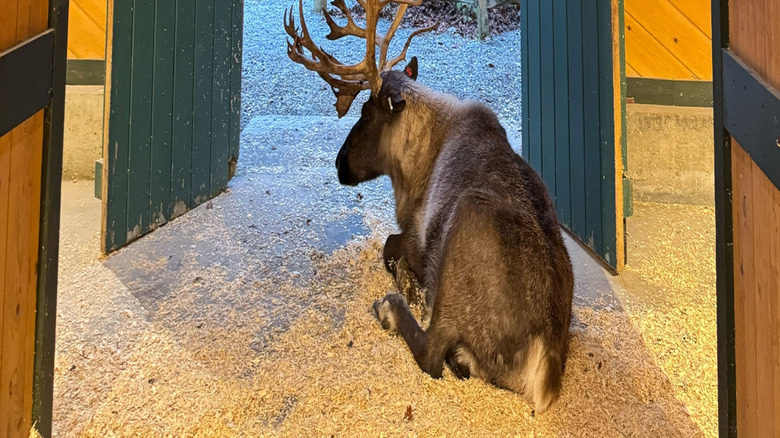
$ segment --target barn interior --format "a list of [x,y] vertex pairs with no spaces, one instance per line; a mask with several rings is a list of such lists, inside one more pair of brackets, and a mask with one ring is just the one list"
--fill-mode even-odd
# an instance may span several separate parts
[[[245,0],[241,149],[236,172],[224,193],[110,255],[101,252],[101,201],[96,198],[96,166],[103,154],[103,61],[106,8],[99,0],[71,1],[72,59],[84,61],[68,80],[55,376],[54,429],[56,436],[159,435],[236,436],[376,435],[667,436],[716,436],[717,430],[714,233],[712,198],[712,108],[670,101],[646,99],[648,83],[634,82],[627,94],[627,172],[633,187],[633,213],[626,219],[627,265],[617,276],[568,236],[576,280],[572,342],[562,397],[550,411],[538,416],[516,395],[475,380],[459,381],[449,372],[439,381],[421,373],[402,339],[383,331],[369,310],[373,301],[396,287],[380,261],[383,241],[395,229],[392,192],[386,177],[353,189],[339,186],[333,167],[334,156],[359,113],[360,99],[345,118],[336,120],[332,93],[318,77],[286,59],[281,19],[287,3]],[[516,149],[520,150],[520,29],[495,25],[501,31],[481,41],[456,29],[416,37],[409,54],[421,57],[420,80],[440,90],[483,101],[498,112]],[[637,0],[627,2],[626,57],[631,62],[633,30],[652,31]],[[308,24],[314,34],[325,35],[322,19],[312,14]],[[631,64],[626,76],[656,77]],[[398,38],[402,43],[413,28],[401,27]],[[334,50],[347,52],[350,46],[338,43]]]

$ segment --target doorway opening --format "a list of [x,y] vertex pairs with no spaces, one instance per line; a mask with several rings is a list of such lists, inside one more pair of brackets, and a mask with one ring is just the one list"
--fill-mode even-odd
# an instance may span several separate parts
[[[239,435],[248,431],[295,436],[320,434],[436,433],[490,430],[497,434],[566,435],[577,426],[600,436],[641,435],[653,427],[657,435],[715,435],[715,370],[692,362],[715,352],[714,302],[709,302],[708,232],[685,232],[676,217],[705,228],[709,206],[690,206],[690,201],[641,198],[648,184],[632,161],[633,146],[645,132],[634,128],[635,107],[629,107],[629,176],[634,177],[634,214],[628,218],[628,265],[622,277],[613,277],[572,239],[567,239],[576,273],[575,317],[565,393],[552,414],[539,418],[519,397],[477,381],[431,380],[420,371],[400,338],[383,334],[369,311],[372,302],[396,287],[380,260],[385,237],[395,231],[394,202],[387,177],[353,188],[339,186],[333,162],[367,95],[360,96],[345,117],[337,120],[332,91],[318,76],[287,59],[282,17],[293,2],[248,0],[243,4],[240,153],[223,192],[106,258],[100,257],[99,206],[88,183],[72,185],[83,197],[63,195],[63,236],[55,386],[54,429],[60,435],[103,435],[109,432],[130,435],[194,434]],[[414,39],[406,58],[419,57],[420,81],[435,89],[486,103],[498,114],[516,151],[521,151],[521,21],[515,4],[491,8],[490,36],[480,41],[476,6],[495,2],[427,2],[401,25],[389,52],[397,54],[410,33],[434,20],[448,24]],[[564,7],[526,0],[546,23],[579,23],[581,34],[598,44],[590,46],[564,32],[551,33],[537,20],[537,57],[546,64],[536,72],[549,88],[535,90],[541,104],[553,82],[569,84],[570,77],[556,73],[550,50],[579,51],[578,67],[571,67],[580,84],[572,93],[599,106],[599,85],[585,81],[579,69],[586,69],[599,82],[598,45],[604,42],[588,24],[604,18],[589,3],[571,0]],[[303,11],[312,37],[343,62],[359,62],[364,52],[363,40],[325,41],[327,23],[306,0]],[[595,135],[591,150],[599,150],[598,110],[580,116],[579,129]],[[678,290],[666,283],[691,275],[683,257],[693,255],[698,276]],[[538,125],[547,133],[550,120],[571,119],[568,111],[556,111]],[[150,12],[163,0],[134,1]],[[543,165],[558,169],[545,147]],[[195,8],[213,8],[218,3],[198,0]],[[379,31],[389,28],[391,15],[380,20]],[[355,3],[347,3],[362,25]],[[196,87],[190,97],[202,97]]]
[[622,276],[639,318],[646,321],[645,340],[657,363],[669,377],[677,397],[686,404],[692,418],[707,436],[716,436],[718,428],[717,385],[716,285],[712,63],[712,40],[710,2],[701,0],[682,2],[671,0],[652,5],[646,2],[625,1],[626,68],[626,128],[627,146],[626,191],[634,200],[626,219],[627,264]]

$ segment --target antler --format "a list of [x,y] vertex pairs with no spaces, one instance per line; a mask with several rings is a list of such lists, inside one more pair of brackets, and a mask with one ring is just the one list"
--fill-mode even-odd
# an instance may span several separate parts
[[[288,39],[288,55],[290,59],[319,74],[331,87],[337,98],[336,107],[339,118],[346,114],[355,98],[361,91],[371,89],[372,95],[377,96],[381,87],[381,72],[388,70],[405,58],[408,47],[415,36],[434,29],[436,25],[413,32],[409,37],[401,53],[388,63],[386,59],[389,45],[396,32],[409,5],[419,6],[423,0],[356,0],[366,10],[366,27],[362,28],[355,23],[348,8],[343,0],[333,0],[331,4],[343,12],[347,21],[345,25],[339,25],[330,15],[327,10],[323,10],[326,22],[330,29],[327,39],[334,40],[347,36],[362,38],[366,40],[366,57],[359,63],[347,66],[313,42],[306,26],[303,11],[303,0],[299,0],[299,16],[301,27],[301,33],[296,29],[292,8],[285,13],[284,27],[288,35],[294,39],[291,43]],[[384,35],[377,33],[376,29],[381,10],[390,3],[398,3],[398,9],[390,27]],[[377,66],[376,57],[377,46],[379,48],[380,60]],[[312,55],[307,57],[304,49]]]

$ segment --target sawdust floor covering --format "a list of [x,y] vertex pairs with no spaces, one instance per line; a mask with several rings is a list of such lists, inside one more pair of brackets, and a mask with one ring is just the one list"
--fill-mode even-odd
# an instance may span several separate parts
[[[369,310],[371,303],[394,287],[381,262],[381,245],[388,230],[373,224],[374,235],[337,250],[331,257],[313,257],[316,276],[303,286],[238,278],[231,280],[218,268],[197,274],[227,295],[241,289],[250,303],[254,294],[274,293],[294,298],[295,306],[279,306],[280,315],[249,310],[220,313],[198,303],[197,288],[187,281],[174,291],[164,312],[189,314],[177,326],[140,318],[135,303],[111,298],[124,286],[84,251],[71,247],[72,257],[93,261],[65,272],[60,296],[88,316],[61,325],[57,350],[55,384],[55,430],[61,436],[491,436],[676,437],[717,436],[714,260],[706,258],[714,237],[707,233],[687,236],[684,248],[674,242],[678,225],[672,218],[645,239],[656,240],[658,248],[628,268],[637,279],[670,290],[669,297],[686,296],[685,302],[657,304],[623,297],[623,310],[575,307],[570,354],[561,398],[549,411],[536,417],[520,397],[476,380],[457,381],[447,370],[443,378],[435,381],[420,371],[402,339],[382,331]],[[121,312],[108,336],[96,340],[83,337],[104,312]],[[292,316],[294,320],[288,329],[277,333],[264,330],[275,318]],[[712,209],[686,211],[708,220]],[[703,255],[694,266],[687,265],[690,252]]]

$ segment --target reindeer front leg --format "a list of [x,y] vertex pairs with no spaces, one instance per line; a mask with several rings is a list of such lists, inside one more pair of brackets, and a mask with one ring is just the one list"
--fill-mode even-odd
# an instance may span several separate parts
[[429,302],[426,289],[420,284],[414,269],[410,266],[409,257],[414,255],[406,249],[410,246],[405,244],[406,235],[398,234],[388,236],[383,252],[383,256],[386,268],[393,276],[399,291],[406,299],[408,303],[422,306],[422,317],[424,327],[428,323],[430,316]]
[[395,293],[390,293],[382,299],[375,302],[373,306],[374,313],[384,329],[400,333],[413,355],[420,368],[434,378],[438,378],[442,376],[443,363],[450,346],[441,336],[437,336],[436,327],[430,327],[428,331],[423,331],[411,313],[406,300],[402,295]]

